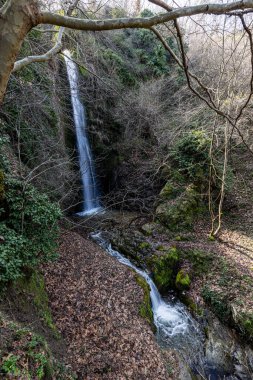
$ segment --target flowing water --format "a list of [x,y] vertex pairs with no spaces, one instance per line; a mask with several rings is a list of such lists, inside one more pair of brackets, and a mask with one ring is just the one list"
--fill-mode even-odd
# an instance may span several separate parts
[[83,210],[77,214],[81,216],[93,214],[99,212],[101,208],[99,200],[99,193],[97,187],[95,171],[93,159],[91,150],[87,134],[87,124],[85,108],[80,99],[78,87],[78,68],[71,58],[70,52],[66,50],[64,54],[71,94],[71,99],[75,126],[80,168],[82,182],[83,198]]
[[191,369],[193,374],[199,379],[217,380],[222,379],[230,380],[243,379],[251,379],[251,376],[237,376],[232,369],[228,371],[216,363],[215,355],[211,355],[207,359],[205,343],[206,338],[202,327],[191,315],[183,304],[173,296],[166,299],[161,296],[151,277],[146,271],[139,268],[134,265],[125,257],[117,251],[113,249],[111,245],[106,239],[101,232],[90,235],[96,242],[112,256],[116,258],[121,263],[133,269],[146,280],[150,288],[150,296],[154,319],[154,323],[157,329],[157,338],[158,342],[163,349],[170,348],[177,350],[186,363]]

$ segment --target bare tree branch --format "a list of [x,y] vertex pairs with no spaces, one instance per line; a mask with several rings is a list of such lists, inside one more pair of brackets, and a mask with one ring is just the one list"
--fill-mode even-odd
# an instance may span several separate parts
[[201,14],[215,14],[217,15],[226,13],[232,11],[243,9],[253,9],[253,0],[241,0],[232,3],[224,4],[211,4],[191,6],[175,9],[168,13],[146,18],[126,18],[116,19],[94,20],[88,20],[59,15],[49,12],[41,12],[37,18],[37,24],[47,24],[60,26],[80,30],[98,31],[128,28],[149,28],[155,25],[163,23],[183,17]]
[[[64,33],[65,28],[61,26],[58,36],[57,41],[55,44],[49,51],[42,55],[32,56],[25,57],[25,58],[18,61],[14,64],[14,67],[12,73],[16,72],[28,65],[32,63],[45,62],[50,60],[51,59],[62,50],[62,40]],[[67,12],[67,16],[71,16],[74,10],[77,6],[80,0],[75,0],[69,7]],[[55,33],[55,30],[46,30],[51,32],[54,31]]]
[[61,51],[62,47],[62,39],[64,32],[65,28],[61,27],[59,31],[59,32],[56,44],[46,53],[42,55],[32,56],[28,56],[18,61],[14,64],[14,67],[12,72],[14,73],[18,71],[28,65],[32,63],[39,62],[44,62],[48,61]]

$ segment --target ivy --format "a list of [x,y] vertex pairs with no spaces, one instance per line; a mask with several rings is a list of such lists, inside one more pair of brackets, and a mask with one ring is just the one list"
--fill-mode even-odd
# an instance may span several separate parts
[[25,183],[22,179],[14,178],[8,166],[8,162],[4,153],[4,147],[8,142],[8,138],[2,137],[0,140],[0,283],[3,284],[17,279],[22,276],[27,268],[34,268],[41,262],[54,259],[56,255],[56,242],[59,230],[57,222],[61,216],[61,212],[59,207],[56,203],[52,203],[46,195],[39,192],[33,185]]

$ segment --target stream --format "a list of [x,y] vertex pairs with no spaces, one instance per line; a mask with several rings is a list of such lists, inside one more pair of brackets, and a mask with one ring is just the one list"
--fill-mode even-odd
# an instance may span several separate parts
[[[92,239],[121,263],[131,268],[146,280],[150,288],[150,294],[157,341],[162,349],[172,349],[177,352],[184,372],[180,380],[198,379],[219,380],[248,380],[253,379],[253,353],[250,347],[241,344],[232,332],[218,321],[213,315],[205,320],[208,330],[208,336],[202,322],[194,319],[185,306],[172,294],[165,298],[161,296],[149,273],[137,267],[119,252],[113,249],[111,245],[102,232],[91,234]],[[71,99],[78,151],[83,194],[82,210],[77,215],[82,217],[96,214],[102,211],[100,202],[94,163],[87,132],[87,124],[85,108],[81,101],[78,86],[78,68],[71,58],[71,53],[65,50],[65,59],[71,95]]]
[[166,349],[173,349],[178,352],[187,370],[187,374],[182,377],[183,380],[194,378],[195,379],[222,380],[248,380],[252,379],[253,367],[253,361],[252,350],[248,347],[241,347],[231,334],[228,329],[215,319],[208,327],[211,331],[208,340],[205,335],[203,325],[193,318],[185,306],[173,295],[166,297],[162,297],[152,279],[150,274],[132,264],[130,260],[114,249],[101,232],[91,234],[91,238],[112,256],[121,263],[133,269],[146,280],[150,288],[150,296],[156,330],[156,338],[161,348]]

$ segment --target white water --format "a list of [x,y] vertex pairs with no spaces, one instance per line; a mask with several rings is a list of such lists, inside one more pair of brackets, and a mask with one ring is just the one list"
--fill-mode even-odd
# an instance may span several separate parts
[[79,162],[82,182],[83,200],[83,210],[77,214],[81,216],[90,215],[101,211],[101,207],[99,201],[99,196],[97,186],[93,159],[87,135],[87,125],[85,108],[84,107],[80,100],[78,88],[78,69],[76,64],[72,61],[70,52],[66,50],[64,54],[71,94],[71,98],[76,134],[79,158]]
[[123,264],[133,269],[146,280],[150,287],[150,296],[154,319],[154,323],[157,329],[157,337],[160,343],[164,347],[170,347],[178,349],[184,354],[190,352],[191,358],[191,365],[196,368],[198,368],[198,372],[203,373],[202,363],[203,351],[203,346],[204,336],[196,321],[191,316],[184,305],[180,301],[167,300],[165,301],[161,296],[155,284],[147,272],[138,268],[129,261],[128,259],[112,248],[110,243],[109,243],[103,238],[102,233],[92,234],[92,238],[113,257]]

